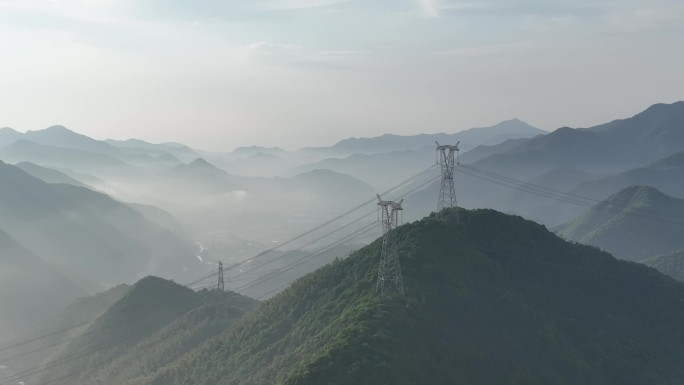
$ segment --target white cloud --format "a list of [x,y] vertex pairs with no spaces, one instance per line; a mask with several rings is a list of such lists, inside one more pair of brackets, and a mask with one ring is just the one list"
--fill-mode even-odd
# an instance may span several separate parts
[[362,61],[360,60],[371,53],[368,51],[322,51],[307,49],[301,45],[293,44],[273,43],[271,42],[261,41],[240,47],[234,53],[237,58],[244,62],[255,64],[261,64],[277,66],[312,68],[340,68]]
[[313,8],[329,6],[334,5],[347,1],[348,0],[270,0],[263,3],[258,6],[259,9],[270,10],[289,10]]
[[479,46],[462,48],[445,51],[439,51],[432,53],[441,56],[469,56],[473,57],[478,56],[508,55],[513,54],[524,54],[533,50],[538,49],[547,43],[540,41],[522,41],[513,43],[495,44],[483,45]]
[[666,28],[673,26],[681,26],[684,18],[684,6],[679,7],[659,8],[644,8],[628,10],[624,10],[606,15],[606,21],[611,29],[618,32],[637,32],[654,30]]
[[441,4],[440,0],[419,0],[423,11],[426,16],[435,18],[441,16]]

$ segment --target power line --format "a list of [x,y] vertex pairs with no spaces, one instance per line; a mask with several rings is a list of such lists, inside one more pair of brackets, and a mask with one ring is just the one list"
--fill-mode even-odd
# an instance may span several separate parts
[[[99,315],[92,320],[78,325],[77,325],[27,340],[21,342],[15,343],[0,349],[0,351],[4,351],[34,342],[36,342],[42,339],[61,334],[89,324],[99,317]],[[44,350],[56,347],[84,335],[80,335],[66,341],[62,340],[55,344],[31,351],[30,353],[34,353],[40,350]],[[199,277],[185,285],[192,285],[212,277],[218,275],[218,272],[212,272],[212,273]],[[389,191],[393,191],[407,183],[412,181],[423,172],[421,172],[413,176],[389,190]],[[308,234],[334,221],[332,220],[326,222],[317,228],[311,229],[305,233]],[[363,206],[364,205],[359,205],[354,210],[350,210],[344,214],[335,218],[339,219]],[[339,230],[339,228],[323,236],[318,238],[315,242],[322,239]],[[417,187],[421,187],[435,179],[433,178]],[[4,361],[10,361],[19,357],[14,356],[7,359]],[[299,236],[292,239],[291,241],[302,238],[304,236]],[[347,226],[358,221],[358,219],[347,224]],[[25,352],[19,356],[24,356],[30,354]],[[258,255],[261,256],[266,253],[262,253]],[[412,191],[418,190],[415,187]],[[291,243],[290,241],[282,244]]]
[[[237,291],[241,291],[243,292],[259,285],[281,274],[291,270],[317,257],[322,255],[340,245],[350,240],[355,239],[375,227],[375,223],[370,223],[350,234],[328,246],[320,249],[313,253],[308,255],[305,255],[293,261],[289,264],[266,274],[253,281],[235,289]],[[284,285],[285,286],[290,285],[288,284]]]
[[[340,219],[365,206],[375,202],[375,198],[368,200],[341,214],[301,234],[282,243],[277,246],[262,252],[253,257],[229,266],[225,268],[229,270],[237,268],[251,260],[261,257],[280,248],[285,245],[292,243]],[[383,195],[390,194],[394,191],[411,182],[434,167],[433,165],[417,173],[382,193]]]
[[[475,168],[471,166],[462,166],[467,170],[461,169],[457,169],[457,171],[483,180],[503,186],[539,196],[587,208],[591,208],[599,204],[606,202],[574,194],[567,194],[560,191],[536,185]],[[684,223],[675,221],[661,217],[662,213],[648,208],[638,208],[638,210],[647,213],[653,213],[650,215],[632,211],[623,211],[621,214],[673,224],[684,227]],[[609,211],[613,207],[621,209],[630,209],[630,206],[607,201]],[[682,216],[672,213],[673,215],[681,217]]]
[[[403,199],[413,194],[424,187],[436,180],[440,176],[435,176],[424,182],[416,186],[410,190],[404,193],[397,198]],[[348,225],[352,224],[364,218],[374,214],[376,211],[371,211],[365,215],[347,224]],[[364,231],[373,227],[375,225],[371,223],[363,228],[349,235],[354,236],[362,230]],[[250,283],[245,286],[237,288],[236,291],[245,290],[254,286]],[[312,258],[316,255],[309,257],[306,256],[302,258]],[[261,277],[259,282],[265,282]],[[278,257],[283,259],[286,255]],[[283,267],[287,268],[288,266]],[[265,265],[259,266],[261,267]],[[287,269],[288,271],[291,269]]]

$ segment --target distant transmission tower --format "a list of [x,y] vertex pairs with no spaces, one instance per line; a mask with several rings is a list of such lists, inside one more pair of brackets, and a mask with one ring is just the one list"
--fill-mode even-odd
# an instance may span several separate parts
[[222,261],[219,261],[218,274],[218,281],[217,290],[220,292],[225,292],[224,272],[223,265]]
[[218,273],[217,295],[218,299],[216,313],[218,317],[224,317],[228,315],[228,309],[225,296],[224,294],[225,292],[224,269],[222,261],[219,261]]
[[437,210],[441,211],[446,208],[453,208],[457,207],[456,194],[454,184],[454,167],[458,164],[457,157],[460,141],[455,145],[441,145],[436,141],[437,146],[436,150],[438,159],[437,162],[441,167],[441,183]]
[[399,212],[403,210],[402,205],[403,199],[398,203],[390,201],[383,201],[378,194],[378,205],[381,212],[382,226],[383,232],[381,258],[378,272],[377,289],[381,294],[385,294],[386,289],[386,283],[394,284],[394,288],[399,294],[404,295],[403,281],[399,259],[396,244],[391,237],[391,231],[399,225]]

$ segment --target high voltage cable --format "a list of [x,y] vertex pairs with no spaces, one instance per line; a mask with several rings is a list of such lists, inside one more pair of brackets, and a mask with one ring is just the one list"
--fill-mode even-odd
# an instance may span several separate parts
[[[475,168],[471,166],[464,166],[457,171],[496,184],[551,199],[555,199],[567,203],[585,207],[590,207],[594,206],[589,202],[601,203],[597,200],[536,185]],[[374,201],[373,198],[349,211],[285,242],[275,248],[270,249],[257,255],[256,257],[262,256],[282,246],[293,242],[302,238],[364,206]],[[290,270],[302,264],[307,260],[328,251],[337,246],[335,245],[316,253],[310,255],[306,255],[290,264],[281,268],[276,274],[270,273],[266,280]],[[26,341],[1,348],[0,351],[4,351],[28,343],[35,342],[41,339],[59,334],[62,332],[52,332],[52,333]],[[342,243],[359,235],[368,228],[372,227],[371,223],[349,235],[333,243]],[[671,221],[661,218],[656,218],[638,214],[639,213],[625,213],[628,215],[633,215],[651,219],[659,220],[680,225],[684,224]],[[193,284],[217,275],[216,271],[214,273],[200,277],[192,282]],[[419,174],[410,178],[396,187],[389,190],[392,191],[413,180]],[[251,283],[241,288],[243,290],[257,285],[263,282]],[[66,331],[87,325],[88,322],[66,329]],[[318,239],[318,241],[341,229],[340,228]],[[437,178],[435,178],[414,189],[414,191],[420,188]],[[21,375],[27,375],[22,373],[13,375],[14,379]],[[48,364],[52,367],[60,363],[53,362]],[[78,355],[75,359],[91,351],[87,351]],[[77,372],[64,377],[64,378],[79,374]],[[629,207],[625,205],[619,205],[610,203],[615,206]],[[280,290],[283,286],[276,288],[276,291]],[[245,263],[243,260],[238,266]],[[256,279],[260,281],[263,277]],[[464,172],[465,169],[471,172]],[[9,378],[7,381],[14,380]],[[1,385],[6,382],[0,382]],[[271,295],[270,291],[267,295]]]
[[322,248],[311,254],[305,255],[297,259],[292,261],[288,264],[265,274],[241,286],[235,288],[234,291],[239,292],[243,292],[259,285],[277,276],[303,264],[323,254],[348,241],[357,237],[376,226],[376,223],[370,223],[330,245]]
[[[17,381],[20,377],[24,377],[34,375],[51,369],[80,358],[85,357],[100,350],[105,347],[111,347],[112,345],[108,343],[97,345],[84,351],[73,354],[48,363],[39,367],[27,370],[13,375],[4,380],[0,380],[0,385],[4,385],[9,384],[13,381]],[[77,370],[60,377],[51,379],[46,382],[41,382],[41,385],[46,385],[82,374],[80,370]],[[342,242],[359,235],[369,227],[375,226],[371,223],[335,243]],[[107,359],[90,366],[92,367],[104,367],[111,360]],[[114,345],[119,345],[135,338],[138,336],[131,336],[130,338],[122,340]],[[335,244],[334,246],[320,252],[324,252],[336,246]],[[153,328],[149,328],[148,330],[153,330]],[[182,311],[179,315],[184,313]]]
[[[292,265],[287,268],[277,273],[281,274],[301,265],[310,260],[329,251],[338,245],[319,251],[318,253],[299,261],[299,262]],[[373,223],[351,234],[343,240],[340,244],[349,240],[357,238],[371,228],[377,226]],[[292,283],[287,283],[277,287],[256,299],[262,300],[290,285]],[[248,285],[240,290],[246,290],[256,285]]]
[[585,207],[592,207],[593,205],[585,202],[547,193],[541,192],[524,186],[524,183],[518,184],[502,180],[498,180],[495,178],[475,172],[470,172],[470,170],[456,169],[457,172],[487,181],[496,184],[529,193],[554,200],[558,200],[566,203],[578,205]]
[[[405,198],[411,195],[420,189],[426,186],[435,180],[439,178],[439,176],[435,176],[401,195],[397,198]],[[243,290],[243,291],[254,286],[256,286],[250,282],[246,287],[241,287],[234,290],[236,291]],[[356,222],[364,218],[375,214],[375,211],[372,211],[352,222]],[[372,223],[371,224],[364,226],[363,230],[369,229],[376,224]],[[352,235],[360,235],[360,231],[358,229],[356,232],[352,233]],[[306,258],[310,259],[314,257],[310,256],[304,256],[301,258]],[[262,277],[256,280],[262,280],[261,283],[263,283]],[[289,266],[287,265],[281,268],[286,268]],[[292,270],[289,268],[286,271]],[[330,247],[326,252],[331,249]],[[343,241],[347,241],[344,238]]]
[[[226,267],[225,270],[229,270],[237,268],[245,264],[249,261],[256,259],[281,248],[285,245],[292,243],[346,216],[375,201],[375,197],[368,200],[343,213],[320,224],[315,227],[304,232],[279,244],[279,245],[261,252],[253,257]],[[407,184],[435,166],[433,165],[417,173],[382,193],[384,195],[398,189]],[[189,286],[215,276],[219,273],[215,271],[190,282],[187,286]],[[304,247],[308,245],[312,243],[307,243]]]
[[500,175],[496,174],[492,172],[481,169],[468,165],[461,165],[461,167],[467,169],[480,173],[489,175],[500,179],[509,181],[515,183],[522,184],[533,188],[551,193],[565,196],[580,200],[586,200],[592,202],[598,202],[597,200],[579,195],[565,192],[551,188],[534,184],[533,183],[521,181],[513,178]]
[[[503,176],[467,165],[463,165],[462,167],[467,168],[479,173],[486,174],[499,179],[511,181],[511,183],[523,184],[527,186],[531,186],[538,189],[544,189],[559,195],[563,195],[575,199],[586,200],[593,206],[600,203],[603,203],[603,201],[575,194],[564,192],[550,188],[532,184],[528,182],[524,182],[513,178]],[[639,210],[653,213],[661,216],[662,212],[646,208],[639,208]],[[622,205],[612,202],[609,205],[618,207],[629,208],[627,205]],[[672,214],[675,216],[684,218],[684,215],[678,214]]]
[[[96,320],[99,316],[92,320],[60,330],[26,340],[3,347],[0,347],[0,352],[15,348],[47,338],[61,334],[87,325]],[[327,221],[320,225],[283,243],[276,247],[261,253],[255,257],[262,256],[271,251],[302,238],[307,235],[345,216],[374,201],[374,199],[370,199],[362,204],[332,219]],[[385,194],[395,190],[410,182],[432,167],[430,167],[420,172],[391,188],[382,194]],[[204,275],[195,279],[186,285],[192,285],[217,275],[217,271],[210,274]],[[44,347],[38,350],[44,350],[58,346],[70,341],[74,339],[69,339],[49,346]],[[339,228],[319,238],[319,240],[324,238],[335,232],[341,230]],[[18,357],[9,357],[3,361],[8,362]],[[22,356],[27,355],[26,351]],[[37,351],[30,352],[35,354]]]
[[[543,187],[531,184],[475,168],[471,166],[467,166],[467,170],[475,172],[475,174],[459,169],[457,171],[489,182],[547,198],[558,200],[565,203],[577,205],[587,208],[591,208],[603,202],[594,199],[573,194],[566,194],[553,189],[543,188],[556,192],[553,194],[546,194],[534,189],[525,188],[525,184],[539,188]],[[662,213],[648,208],[635,208],[643,212],[655,214],[653,215],[644,214],[637,212],[622,212],[626,215],[673,224],[684,227],[684,223],[671,220],[661,217]],[[609,211],[613,207],[627,209],[632,207],[612,202],[607,202]],[[593,202],[593,204],[573,198],[578,197],[587,201]],[[493,180],[492,178],[499,180]]]
[[[566,194],[559,191],[498,175],[490,172],[486,172],[470,166],[466,168],[480,175],[465,172],[465,174],[507,187],[516,189],[533,194],[553,199],[560,199],[568,203],[579,205],[585,207],[591,207],[589,203],[583,202],[578,199],[581,199],[599,202],[591,199],[572,194]],[[276,273],[272,272],[268,273],[264,281],[264,276],[256,279],[260,282],[246,284],[236,290],[245,290],[258,285],[275,276],[300,265],[312,258],[337,246],[336,245],[311,255],[306,255],[290,264],[282,267]],[[41,339],[59,334],[64,331],[58,331],[20,343],[10,345],[0,349],[2,351],[17,347],[27,343],[35,342]],[[360,235],[358,229],[356,232],[334,243],[342,243],[352,238],[351,235]],[[199,282],[218,274],[214,273],[201,277],[192,282]],[[434,178],[422,184],[405,195],[408,195],[437,178]],[[65,331],[72,330],[79,327],[87,325],[89,321],[66,329]],[[316,240],[315,242],[341,229],[340,228]],[[334,219],[321,225],[319,228],[332,223]],[[372,227],[371,224],[359,229],[364,231],[368,228]],[[318,229],[317,227],[306,232],[307,235]],[[369,203],[365,203],[352,210],[348,211],[351,212]],[[292,240],[301,239],[304,235],[292,239]],[[338,219],[348,214],[348,213],[335,218]],[[276,291],[287,285],[283,285],[275,290]],[[407,181],[413,180],[415,176],[408,179]],[[267,251],[258,255],[260,256],[268,252]],[[490,178],[485,178],[482,174],[486,175]],[[464,172],[460,168],[458,172]],[[62,340],[58,345],[64,343]],[[670,221],[666,221],[672,223],[677,223]]]
[[276,261],[292,255],[296,253],[305,247],[316,243],[323,239],[324,239],[337,232],[358,222],[363,219],[368,217],[375,213],[375,211],[372,212],[347,223],[340,227],[303,245],[302,245],[295,249],[290,250],[286,253],[271,259],[260,265],[256,266],[251,270],[259,269]]
[[[314,243],[328,236],[334,232],[341,230],[341,229],[359,221],[376,213],[376,211],[374,210],[366,214],[349,223],[348,223],[334,231],[323,236],[309,243],[310,244]],[[439,178],[439,176],[436,176],[428,180],[415,187],[409,191],[398,197],[399,198],[404,198],[410,195],[429,184],[435,180]],[[294,250],[290,252],[273,259],[268,262],[257,267],[260,268],[268,264],[292,254],[299,249]]]
[[[375,202],[375,198],[372,198],[341,214],[301,234],[282,243],[277,246],[262,252],[255,256],[251,260],[261,257],[280,248],[284,245],[289,244],[330,224],[371,203]],[[389,194],[394,191],[411,182],[425,172],[435,167],[433,165],[417,173],[382,193],[382,195]],[[248,259],[226,267],[225,270],[230,270],[241,266],[249,261],[250,259]]]

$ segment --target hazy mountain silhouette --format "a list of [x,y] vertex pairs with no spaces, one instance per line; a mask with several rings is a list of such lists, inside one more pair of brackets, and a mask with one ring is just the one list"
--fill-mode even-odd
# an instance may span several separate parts
[[[579,199],[560,194],[573,194],[575,187],[587,181],[598,179],[599,175],[575,169],[562,168],[560,169],[553,169],[537,177],[531,179],[527,182],[533,191],[540,191],[536,186],[541,186],[549,190],[542,190],[542,194],[533,194],[528,191],[524,185],[522,189],[511,189],[505,194],[489,204],[492,208],[509,211],[551,227],[559,226],[576,217],[587,208],[575,202]],[[556,198],[560,195],[561,199]]]
[[28,131],[23,135],[23,139],[39,144],[47,146],[82,150],[95,153],[105,154],[116,157],[123,155],[121,151],[115,147],[103,141],[96,140],[84,135],[72,131],[61,125],[55,125],[42,130]]
[[85,188],[93,188],[60,171],[40,166],[30,162],[21,162],[14,165],[33,176],[42,180],[48,183],[62,183]]
[[0,148],[5,147],[21,139],[23,134],[11,128],[7,127],[2,127],[4,128],[0,128]]
[[684,249],[684,200],[670,197],[651,187],[645,186],[631,186],[622,190],[583,213],[581,216],[559,228],[559,234],[567,239],[599,247],[622,259],[639,261],[651,256]]
[[331,151],[346,154],[370,154],[409,150],[415,151],[427,146],[434,146],[436,141],[446,144],[461,141],[464,151],[478,145],[494,145],[509,139],[522,138],[527,138],[546,133],[546,131],[533,127],[517,119],[504,121],[490,127],[474,128],[451,134],[442,133],[436,134],[425,134],[402,136],[403,135],[387,134],[372,138],[351,138],[343,140],[330,147]]
[[472,149],[466,151],[459,156],[461,162],[466,163],[473,163],[491,156],[508,151],[528,141],[530,138],[520,138],[516,139],[510,139],[494,145],[479,145]]
[[50,315],[58,311],[79,296],[85,294],[77,285],[65,277],[53,267],[0,229],[0,310],[0,341],[4,341],[18,332],[26,330]]
[[21,344],[14,349],[0,353],[0,361],[9,366],[16,372],[29,371],[44,364],[51,357],[55,357],[74,338],[84,333],[92,322],[124,296],[131,289],[129,285],[121,284],[91,296],[81,297],[70,303],[65,307],[34,321],[38,324],[30,326],[30,329],[17,340],[33,342]]
[[474,162],[479,167],[519,177],[530,178],[554,168],[580,168],[593,171],[616,171],[625,170],[643,165],[684,150],[684,133],[681,129],[681,123],[684,119],[684,101],[671,104],[657,104],[632,117],[589,128],[575,129],[564,127],[549,134],[533,138],[505,152]]
[[629,170],[619,174],[580,184],[572,190],[573,193],[597,199],[604,199],[616,191],[631,185],[648,185],[656,188],[664,193],[675,197],[684,198],[684,152],[680,152],[645,166]]
[[625,155],[631,154],[641,163],[653,161],[684,150],[684,130],[682,130],[682,122],[684,122],[684,100],[670,104],[656,104],[631,118],[617,120],[587,129],[597,133],[609,139],[615,148],[619,149]]
[[296,192],[300,196],[295,198],[306,200],[312,198],[319,201],[323,200],[327,202],[338,200],[340,205],[347,205],[363,201],[374,195],[375,191],[371,186],[357,178],[341,173],[325,169],[317,169],[293,176],[287,180],[288,187]]
[[231,153],[232,156],[241,157],[249,157],[261,154],[277,156],[282,155],[286,153],[286,151],[278,147],[271,147],[253,146],[248,147],[241,147],[234,149]]
[[234,191],[242,190],[243,188],[236,183],[234,178],[225,171],[213,165],[202,158],[198,158],[189,163],[178,165],[166,171],[159,174],[152,182],[155,188],[172,192],[178,196],[193,196],[198,197],[212,195],[217,195]]
[[175,234],[181,236],[186,239],[190,239],[187,230],[183,224],[178,221],[172,214],[158,207],[150,205],[134,203],[125,203],[129,206],[143,214],[146,218],[163,227]]
[[87,189],[64,184],[50,184],[34,177],[14,166],[0,163],[0,226],[20,242],[59,268],[64,268],[97,282],[106,283],[116,283],[129,281],[147,273],[154,272],[178,276],[185,270],[194,270],[197,262],[194,257],[195,245],[189,240],[184,239],[149,220],[139,212],[103,194]]
[[434,145],[423,148],[417,151],[409,150],[375,154],[357,154],[342,158],[330,158],[315,163],[303,165],[294,169],[291,173],[296,174],[317,169],[327,169],[355,177],[371,185],[378,191],[382,191],[402,181],[412,175],[426,169],[435,163],[435,152]]
[[104,171],[109,172],[115,170],[120,170],[128,165],[117,158],[102,153],[98,153],[79,149],[67,148],[44,145],[22,139],[6,147],[0,149],[0,159],[9,163],[31,162],[43,166],[59,168],[68,168],[76,171],[100,173]]
[[[117,148],[123,152],[130,155],[146,155],[150,157],[159,159],[158,157],[166,155],[170,155],[182,162],[189,162],[202,156],[195,150],[185,145],[173,143],[167,143],[155,144],[137,139],[130,139],[123,141],[108,139],[105,142]],[[166,161],[171,160],[167,158]]]

